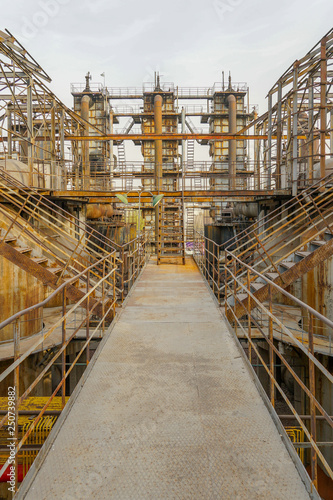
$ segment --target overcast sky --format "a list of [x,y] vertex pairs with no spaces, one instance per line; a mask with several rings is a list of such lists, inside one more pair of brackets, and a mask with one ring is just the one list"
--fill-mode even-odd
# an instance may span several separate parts
[[180,86],[209,86],[221,79],[221,72],[231,70],[234,81],[246,81],[250,87],[250,103],[259,104],[261,114],[266,110],[265,96],[270,87],[295,59],[303,56],[332,26],[333,0],[170,0],[162,2],[158,0],[0,0],[2,29],[7,28],[18,38],[52,78],[50,88],[71,107],[70,82],[83,81],[88,70],[92,73],[93,81],[103,81],[99,74],[105,72],[107,86],[140,86],[143,81],[153,81],[154,70],[159,70],[164,81],[171,81]]

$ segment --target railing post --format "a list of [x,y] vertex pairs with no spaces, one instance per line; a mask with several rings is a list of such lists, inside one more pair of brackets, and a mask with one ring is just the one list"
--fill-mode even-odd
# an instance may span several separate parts
[[121,258],[122,262],[121,271],[121,303],[123,303],[124,299],[124,276],[125,258],[125,254],[124,249],[122,246]]
[[105,260],[103,261],[102,282],[102,323],[102,329],[103,335],[104,337],[105,329]]
[[237,282],[236,278],[237,268],[236,260],[234,260],[233,270],[234,272],[234,311],[235,319],[234,317],[235,325],[235,333],[237,337],[237,326],[238,328],[237,319],[237,300],[236,296],[237,294]]
[[213,290],[215,297],[216,295],[216,279],[217,263],[216,250],[217,252],[217,247],[214,242],[212,246],[213,250]]
[[[62,385],[62,408],[64,408],[66,403],[65,401],[66,385],[65,374],[66,376],[66,349],[64,349],[62,353],[61,360],[61,371],[63,384]],[[64,287],[62,295],[62,311],[63,317],[65,316],[66,312],[66,305],[67,300],[66,293],[66,287]],[[66,340],[66,319],[63,319],[62,326],[62,348],[64,347]]]
[[[275,390],[274,377],[275,379],[274,372],[274,357],[273,344],[274,340],[273,333],[273,320],[271,316],[269,316],[269,341],[270,339],[269,348],[269,360],[270,372],[272,376],[271,378],[270,376],[270,400],[273,407],[275,406]],[[269,284],[269,310],[272,315],[272,286],[273,285]]]
[[218,302],[219,306],[221,305],[220,290],[220,248],[218,245],[217,250],[217,264],[218,268],[217,270],[218,274],[217,276],[218,282]]
[[[309,388],[311,393],[310,404],[310,414],[311,418],[310,423],[310,431],[312,439],[316,442],[316,408],[314,400],[315,398],[315,366],[312,360],[309,357]],[[312,481],[316,489],[317,489],[318,472],[317,467],[317,454],[313,446],[311,446],[311,473]],[[309,312],[309,352],[314,356],[313,331],[313,314]]]
[[113,270],[114,268],[113,277],[113,318],[115,317],[116,313],[116,271],[117,267],[116,258],[116,254],[114,251],[113,258]]
[[[89,295],[90,277],[90,272],[88,269],[87,274],[87,282],[86,291],[87,295],[86,302],[86,340],[90,339],[89,338],[89,326],[90,320],[89,311],[90,303],[89,305],[90,299]],[[88,366],[90,359],[90,341],[87,345],[86,352],[86,363]]]
[[227,252],[225,249],[225,254],[224,273],[225,281],[224,292],[225,310],[225,314],[227,318],[228,307],[227,298],[228,289],[227,280],[228,275],[227,270]]
[[252,343],[251,345],[252,339],[251,319],[251,306],[250,287],[250,272],[248,268],[247,273],[247,280],[248,298],[247,302],[248,314],[248,326],[249,346],[249,360],[252,365]]
[[[17,446],[19,441],[18,426],[18,410],[19,388],[20,390],[19,384],[19,380],[20,364],[14,369],[14,378],[15,400],[15,433],[14,431],[15,439],[15,448],[16,446],[15,453],[15,492],[17,491],[18,477],[18,451]],[[14,362],[19,358],[20,354],[20,319],[16,319],[14,326]]]

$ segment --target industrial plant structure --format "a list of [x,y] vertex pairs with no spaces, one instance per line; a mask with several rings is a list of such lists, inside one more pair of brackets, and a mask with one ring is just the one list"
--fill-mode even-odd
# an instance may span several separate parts
[[[268,111],[259,116],[257,107],[250,104],[248,84],[233,82],[232,75],[223,73],[221,81],[197,88],[162,81],[157,72],[154,81],[139,87],[116,88],[93,82],[88,71],[84,83],[72,83],[73,109],[69,109],[48,87],[51,78],[10,32],[0,32],[0,269],[1,280],[0,303],[0,403],[1,469],[0,498],[9,498],[7,488],[10,466],[6,439],[11,425],[8,410],[8,387],[15,387],[13,414],[15,445],[15,490],[30,470],[17,495],[28,495],[39,466],[31,467],[52,428],[61,426],[61,414],[99,345],[113,324],[128,294],[148,262],[184,266],[189,258],[195,261],[250,364],[281,434],[290,436],[287,447],[311,498],[332,498],[323,493],[327,483],[332,489],[333,365],[333,105],[333,30],[288,69],[268,92]],[[135,155],[127,146],[130,142],[138,147]]]

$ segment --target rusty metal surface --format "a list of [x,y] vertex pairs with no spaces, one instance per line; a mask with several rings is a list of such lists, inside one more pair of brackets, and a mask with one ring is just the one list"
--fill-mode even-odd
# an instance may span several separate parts
[[[289,269],[272,281],[282,288],[286,288],[296,280],[318,266],[321,263],[333,255],[333,238],[327,242],[327,243],[311,253],[303,259],[295,264]],[[266,285],[254,293],[257,299],[263,302],[268,299],[269,285]],[[245,314],[244,307],[239,303],[234,311],[237,317],[241,317]],[[256,303],[251,299],[251,309],[256,307]],[[231,321],[233,315],[228,311],[228,320]],[[245,299],[241,302],[245,305],[248,299]]]
[[[55,290],[58,288],[59,284],[63,283],[65,280],[58,281],[58,276],[34,261],[26,255],[21,253],[7,243],[1,242],[0,245],[0,255],[9,260],[14,264],[18,266],[22,269],[36,278],[44,284]],[[70,299],[74,301],[78,301],[84,297],[86,292],[73,285],[67,285],[67,294]],[[102,307],[100,304],[96,306],[96,314],[102,317]],[[91,297],[90,302],[91,307],[97,303],[97,301]],[[81,306],[85,306],[86,302],[84,301]]]
[[38,470],[33,466],[17,497],[38,500],[54,498],[77,500],[89,498],[114,499],[238,498],[304,499],[309,497],[292,461],[254,384],[250,377],[240,353],[193,262],[188,261],[186,266],[157,266],[151,263],[143,273],[84,383],[42,463]]

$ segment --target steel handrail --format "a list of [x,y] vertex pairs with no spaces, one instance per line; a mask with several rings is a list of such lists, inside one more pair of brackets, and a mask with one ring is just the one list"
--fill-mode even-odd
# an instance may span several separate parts
[[0,323],[0,330],[17,319],[23,315],[33,311],[47,304],[50,300],[67,286],[78,280],[78,279],[96,266],[103,262],[116,252],[114,251],[102,258],[97,262],[93,264],[89,267],[84,269],[82,272],[70,279],[64,282],[45,299],[39,303],[29,307],[16,313],[7,319]]

